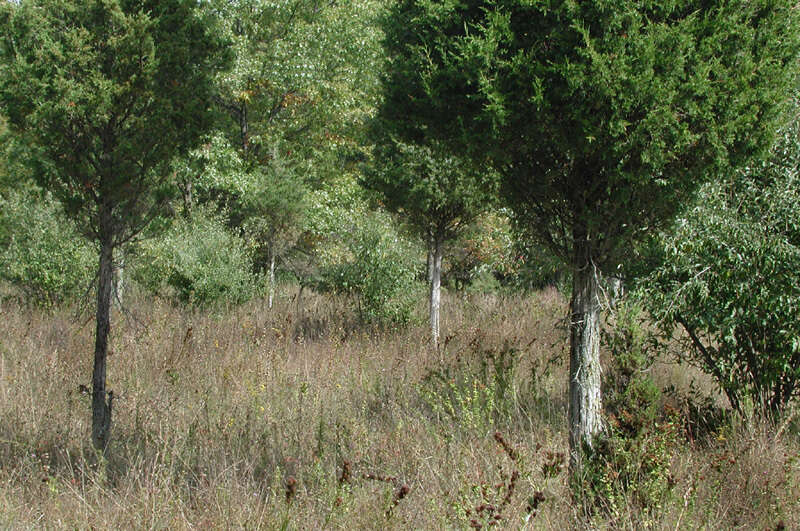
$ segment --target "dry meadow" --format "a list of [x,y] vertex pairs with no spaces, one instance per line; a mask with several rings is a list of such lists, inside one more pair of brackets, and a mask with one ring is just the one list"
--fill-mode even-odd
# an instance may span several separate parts
[[438,353],[429,348],[424,321],[399,330],[363,326],[347,300],[309,294],[299,306],[288,290],[271,311],[260,301],[224,311],[188,309],[145,297],[135,297],[127,311],[114,316],[108,379],[114,398],[112,442],[104,460],[91,451],[89,381],[94,330],[91,316],[73,309],[33,310],[9,299],[0,304],[0,528],[7,529],[517,529],[800,529],[800,438],[794,416],[777,424],[733,419],[699,428],[696,403],[719,403],[712,385],[694,370],[665,361],[653,369],[656,383],[676,389],[658,406],[669,412],[674,436],[666,443],[668,492],[644,503],[635,488],[612,503],[587,509],[573,499],[562,461],[566,448],[566,301],[553,289],[526,296],[445,297],[443,308],[443,347]]

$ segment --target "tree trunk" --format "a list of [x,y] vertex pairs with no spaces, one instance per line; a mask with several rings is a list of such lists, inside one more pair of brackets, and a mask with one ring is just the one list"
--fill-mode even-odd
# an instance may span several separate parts
[[430,277],[430,315],[431,337],[433,348],[437,350],[440,332],[439,326],[440,318],[441,276],[441,271],[443,251],[443,247],[441,239],[434,239],[428,252],[429,258],[429,264],[431,272]]
[[114,269],[113,299],[116,306],[121,311],[123,304],[123,298],[125,286],[124,283],[125,256],[123,249],[119,247],[118,252],[117,266]]
[[599,355],[599,327],[600,307],[598,297],[598,273],[588,252],[588,244],[576,240],[576,257],[573,275],[573,290],[570,308],[571,312],[570,331],[571,338],[570,353],[570,407],[569,411],[570,427],[569,439],[570,449],[570,471],[572,478],[578,480],[582,479],[584,448],[592,448],[595,437],[602,431],[601,369]]
[[191,211],[193,207],[193,184],[191,180],[187,180],[180,185],[179,185],[181,190],[184,208],[183,214],[187,218],[191,215]]
[[275,292],[275,258],[274,253],[270,252],[269,282],[268,304],[268,308],[272,309],[273,305],[273,301]]
[[305,285],[301,282],[299,287],[297,296],[296,301],[297,301],[296,306],[296,311],[298,318],[301,316],[302,309],[302,305],[301,300]]
[[432,241],[428,241],[427,264],[427,280],[429,284],[432,283],[433,279],[434,257],[434,253],[433,249],[434,245]]
[[92,415],[92,441],[96,450],[105,452],[110,436],[112,402],[113,398],[112,392],[106,392],[106,365],[108,349],[108,340],[110,329],[110,312],[113,284],[113,241],[110,226],[110,214],[103,213],[102,230],[99,264],[99,279],[97,293],[96,326],[96,337],[93,372]]
[[243,154],[247,154],[249,146],[249,128],[247,112],[247,104],[243,102],[240,108],[239,118],[240,124],[241,146]]

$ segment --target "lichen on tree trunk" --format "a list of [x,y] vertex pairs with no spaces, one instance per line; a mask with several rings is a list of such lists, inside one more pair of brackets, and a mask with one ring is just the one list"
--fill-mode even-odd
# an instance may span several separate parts
[[441,290],[441,274],[443,251],[443,243],[441,238],[432,241],[429,251],[430,281],[430,315],[431,337],[432,345],[434,349],[438,348],[439,337],[440,333],[440,312]]
[[570,351],[569,390],[570,402],[569,415],[570,471],[573,478],[582,477],[584,449],[592,448],[596,437],[602,430],[601,368],[599,354],[599,325],[600,311],[598,281],[598,272],[588,253],[579,249],[575,256],[582,258],[573,272],[573,290],[570,308]]

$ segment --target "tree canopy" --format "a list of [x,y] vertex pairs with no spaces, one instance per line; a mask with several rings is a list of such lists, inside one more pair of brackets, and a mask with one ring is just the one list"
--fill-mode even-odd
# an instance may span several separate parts
[[210,124],[211,75],[226,63],[221,41],[207,21],[195,13],[194,2],[92,2],[88,4],[56,0],[4,5],[0,15],[4,35],[0,49],[3,59],[0,101],[15,133],[35,148],[28,160],[36,167],[36,177],[62,201],[69,211],[88,220],[87,231],[99,238],[101,205],[106,204],[113,221],[116,243],[129,238],[150,218],[154,187],[168,176],[165,166],[175,156],[193,146]]
[[764,153],[770,145],[797,74],[798,15],[793,2],[631,2],[532,2],[525,0],[471,0],[467,2],[400,0],[385,21],[389,69],[381,115],[388,120],[407,123],[397,134],[407,143],[435,136],[478,160],[488,160],[501,174],[505,197],[527,229],[570,264],[573,274],[571,312],[570,425],[572,471],[580,472],[580,453],[602,429],[598,341],[599,279],[601,270],[613,268],[630,253],[631,244],[657,227],[667,225],[701,184]]
[[398,3],[386,25],[390,70],[382,116],[405,123],[401,138],[418,140],[434,134],[482,158],[486,153],[503,173],[506,196],[516,210],[562,257],[571,257],[573,228],[581,226],[593,243],[593,260],[614,262],[636,235],[668,220],[702,182],[728,167],[738,166],[768,149],[794,77],[797,37],[797,16],[791,2],[772,3],[728,2],[697,7],[695,2],[640,3],[634,2],[533,2],[519,1],[421,2],[407,0]]

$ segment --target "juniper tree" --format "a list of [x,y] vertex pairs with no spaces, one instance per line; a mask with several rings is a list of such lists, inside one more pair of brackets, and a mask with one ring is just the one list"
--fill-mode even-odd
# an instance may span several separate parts
[[399,0],[385,22],[389,70],[381,116],[406,124],[395,133],[406,143],[436,137],[480,160],[488,160],[501,175],[503,195],[527,229],[571,267],[573,279],[570,307],[570,462],[573,475],[580,476],[582,453],[602,430],[598,333],[600,310],[598,295],[600,274],[625,260],[634,241],[669,222],[701,184],[762,154],[770,143],[797,70],[798,11],[792,1],[674,1],[663,2],[619,1],[467,0]]
[[228,58],[212,20],[191,0],[22,0],[16,3],[0,3],[0,104],[13,133],[31,148],[28,160],[41,185],[56,196],[99,249],[95,344],[92,383],[92,442],[97,449],[105,450],[110,439],[112,395],[105,387],[115,249],[132,239],[161,209],[160,193],[169,177],[169,161],[193,146],[210,125],[208,112],[214,75],[226,66]]
[[424,144],[407,144],[391,139],[391,131],[398,124],[379,122],[374,125],[376,136],[375,163],[362,180],[363,185],[378,193],[384,206],[396,213],[422,237],[427,246],[431,338],[434,349],[438,347],[442,263],[445,244],[458,236],[469,223],[486,210],[496,197],[496,175],[488,169],[477,167],[467,159],[447,150],[446,146],[434,141]]

